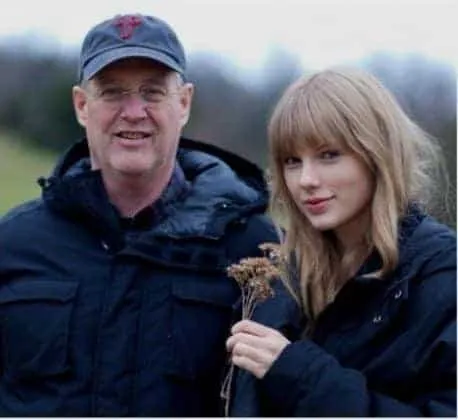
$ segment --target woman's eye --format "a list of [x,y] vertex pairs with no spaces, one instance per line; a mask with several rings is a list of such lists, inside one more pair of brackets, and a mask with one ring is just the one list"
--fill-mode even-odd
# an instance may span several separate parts
[[284,164],[285,166],[289,166],[294,165],[300,163],[300,159],[295,157],[288,157],[284,159]]
[[322,151],[319,153],[319,157],[324,160],[332,160],[340,156],[341,154],[341,152],[337,150],[324,150],[326,151]]

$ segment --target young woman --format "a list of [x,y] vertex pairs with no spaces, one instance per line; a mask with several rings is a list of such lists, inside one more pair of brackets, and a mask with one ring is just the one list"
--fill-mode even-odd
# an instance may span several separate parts
[[286,232],[283,248],[291,269],[284,286],[277,282],[275,297],[259,305],[252,319],[235,324],[227,344],[233,363],[239,368],[233,388],[230,416],[456,416],[456,232],[425,213],[431,193],[445,187],[433,182],[440,150],[436,143],[407,117],[395,100],[376,78],[359,70],[331,69],[297,81],[288,88],[274,110],[269,126],[272,194],[271,203],[273,211],[280,216]]

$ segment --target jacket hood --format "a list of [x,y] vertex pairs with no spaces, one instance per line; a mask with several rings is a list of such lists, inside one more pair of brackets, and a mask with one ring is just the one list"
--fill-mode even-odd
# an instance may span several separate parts
[[[263,172],[257,165],[238,155],[214,145],[191,139],[181,136],[178,153],[178,157],[186,151],[199,151],[222,161],[246,184],[256,190],[261,194],[267,194],[267,187],[265,181]],[[85,138],[70,146],[57,163],[51,175],[50,179],[59,179],[74,172],[81,165],[83,161],[89,159],[89,152],[87,140]],[[40,183],[46,182],[41,178]]]
[[[233,220],[255,212],[265,212],[268,201],[268,193],[262,170],[254,164],[243,158],[216,146],[181,137],[177,160],[191,186],[189,196],[175,208],[174,214],[154,229],[155,235],[180,238],[200,237],[219,238],[223,233],[227,225]],[[100,230],[103,225],[107,226],[105,230],[109,233],[119,223],[117,211],[111,204],[106,193],[100,171],[89,171],[89,151],[87,141],[83,139],[69,148],[58,162],[51,176],[47,179],[42,178],[39,182],[43,189],[43,199],[52,209],[91,224],[94,229]]]

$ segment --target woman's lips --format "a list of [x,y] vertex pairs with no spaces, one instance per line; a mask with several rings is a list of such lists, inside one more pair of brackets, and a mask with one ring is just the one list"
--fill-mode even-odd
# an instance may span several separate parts
[[325,212],[327,210],[329,201],[332,199],[330,198],[318,198],[314,199],[309,199],[305,201],[305,206],[308,212],[312,214],[321,214]]

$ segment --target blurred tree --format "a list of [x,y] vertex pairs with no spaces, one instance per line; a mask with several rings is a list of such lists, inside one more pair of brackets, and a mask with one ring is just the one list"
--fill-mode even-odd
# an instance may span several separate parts
[[56,54],[48,53],[44,54],[34,53],[27,50],[23,53],[16,49],[7,48],[0,51],[0,68],[5,77],[0,78],[0,125],[19,134],[19,138],[26,138],[33,143],[50,150],[61,151],[83,134],[74,116],[71,98],[71,87],[76,78],[76,62],[74,57],[63,57]]
[[440,63],[416,54],[404,55],[397,55],[385,53],[379,53],[368,58],[365,64],[369,70],[379,77],[382,81],[393,93],[409,116],[415,121],[427,132],[437,139],[442,148],[445,160],[447,180],[434,193],[436,203],[434,210],[435,215],[456,227],[456,180],[457,173],[456,150],[457,142],[456,111],[457,97],[455,68],[451,65]]
[[[266,166],[266,127],[273,107],[286,86],[300,75],[307,73],[301,66],[297,58],[284,50],[275,47],[271,51],[259,73],[244,73],[232,63],[215,54],[199,53],[189,57],[189,80],[195,83],[196,89],[191,118],[185,130],[185,135],[216,144],[241,154],[261,165]],[[39,146],[50,150],[61,151],[82,135],[83,131],[76,122],[71,101],[71,87],[76,81],[76,56],[63,56],[56,53],[35,51],[30,48],[19,48],[17,44],[12,47],[4,45],[0,47],[0,126],[19,134],[18,138],[25,138]],[[449,212],[441,217],[456,227],[456,74],[453,66],[433,61],[418,55],[395,55],[391,53],[379,53],[371,56],[359,64],[378,76],[395,95],[409,115],[427,131],[439,139],[444,150],[451,183],[449,189],[438,188],[439,193],[446,196]]]
[[[30,100],[27,105],[25,117],[23,121],[23,128],[28,136],[36,139],[39,144],[44,147],[56,151],[60,151],[65,148],[84,135],[84,132],[77,122],[73,108],[71,94],[71,87],[74,82],[74,78],[70,78],[68,72],[58,72],[54,78],[52,84],[43,87],[36,92],[37,100]],[[47,98],[45,101],[41,98]]]
[[250,106],[251,97],[250,93],[243,84],[236,76],[236,69],[233,64],[216,55],[202,53],[192,57],[189,64],[188,76],[195,86],[195,95],[193,100],[192,115],[184,133],[187,136],[193,137],[231,149],[235,151],[243,140],[241,136],[240,117]]
[[261,80],[258,84],[256,88],[252,88],[254,95],[253,104],[249,110],[249,114],[246,116],[245,121],[241,121],[243,129],[243,137],[252,149],[247,156],[257,163],[263,166],[267,166],[267,125],[274,106],[287,86],[304,73],[300,62],[296,56],[280,48],[276,48],[271,50],[263,69],[263,73],[259,76]]
[[249,77],[245,74],[241,74],[232,63],[218,56],[205,53],[192,56],[189,68],[189,78],[195,85],[196,89],[193,104],[192,118],[185,130],[185,135],[201,139],[225,147],[243,155],[261,165],[265,167],[267,150],[266,139],[266,130],[267,122],[274,104],[286,86],[303,72],[297,58],[284,50],[276,49],[271,52],[260,74]]

